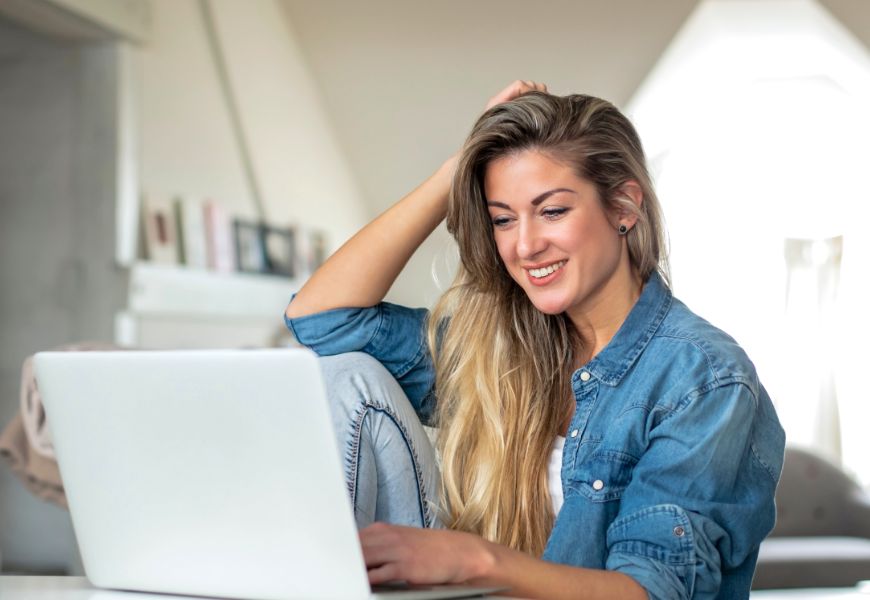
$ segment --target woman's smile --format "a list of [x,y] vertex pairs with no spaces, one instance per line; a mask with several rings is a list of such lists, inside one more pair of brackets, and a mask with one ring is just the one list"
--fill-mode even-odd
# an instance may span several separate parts
[[562,260],[542,267],[525,267],[528,278],[531,284],[537,286],[544,286],[558,279],[563,274],[562,267],[566,264],[567,260]]

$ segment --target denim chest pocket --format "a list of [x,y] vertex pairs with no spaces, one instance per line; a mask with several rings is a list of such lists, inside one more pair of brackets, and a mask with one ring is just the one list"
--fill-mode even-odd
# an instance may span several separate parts
[[597,449],[581,462],[574,471],[569,487],[577,490],[593,502],[605,502],[619,500],[623,492],[630,482],[637,459],[625,453],[619,451]]

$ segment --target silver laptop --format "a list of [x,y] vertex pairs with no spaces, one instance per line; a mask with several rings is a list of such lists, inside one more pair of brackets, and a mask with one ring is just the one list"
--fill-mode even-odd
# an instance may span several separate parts
[[447,598],[479,596],[496,590],[450,586],[373,592],[369,584],[337,448],[317,358],[307,350],[261,350],[154,351],[38,353],[34,360],[36,379],[42,395],[86,575],[99,588],[262,600],[284,599]]

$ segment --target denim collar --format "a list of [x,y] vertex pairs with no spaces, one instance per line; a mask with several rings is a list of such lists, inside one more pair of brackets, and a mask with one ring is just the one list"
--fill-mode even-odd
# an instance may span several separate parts
[[670,308],[673,297],[671,292],[658,273],[653,273],[646,282],[640,296],[616,334],[600,353],[573,374],[571,382],[576,382],[582,371],[587,371],[598,380],[607,385],[614,386],[618,385],[627,372],[644,350],[656,331]]

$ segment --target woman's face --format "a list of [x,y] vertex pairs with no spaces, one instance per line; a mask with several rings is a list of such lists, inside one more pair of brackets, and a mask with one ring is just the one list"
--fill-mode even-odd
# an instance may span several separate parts
[[605,211],[594,184],[576,175],[573,169],[537,151],[530,150],[500,158],[488,164],[485,174],[485,193],[498,251],[511,277],[520,285],[537,308],[547,314],[567,313],[575,323],[588,321],[596,311],[609,312],[608,306],[632,285],[631,269],[623,236],[616,229],[622,221],[630,227],[634,222]]

